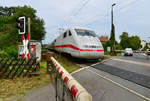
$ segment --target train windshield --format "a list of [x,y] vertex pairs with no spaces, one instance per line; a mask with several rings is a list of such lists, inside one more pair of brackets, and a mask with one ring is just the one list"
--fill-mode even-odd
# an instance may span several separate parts
[[75,29],[75,30],[77,33],[77,35],[82,36],[90,36],[97,37],[97,36],[94,31],[87,30],[81,29]]

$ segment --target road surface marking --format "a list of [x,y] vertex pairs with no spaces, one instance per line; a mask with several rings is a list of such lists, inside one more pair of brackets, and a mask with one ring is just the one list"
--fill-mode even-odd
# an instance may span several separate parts
[[121,59],[113,59],[113,60],[125,62],[133,64],[138,64],[139,65],[146,66],[150,67],[150,64],[148,63],[138,62],[129,60]]
[[108,78],[97,73],[91,70],[87,69],[89,71],[104,79],[110,82],[111,82],[116,85],[134,94],[142,98],[147,101],[150,101],[150,99],[146,97],[141,94],[140,94],[137,92],[126,87]]
[[79,64],[76,64],[80,67],[83,67],[80,69],[76,70],[71,73],[71,75],[72,75],[83,70],[91,67],[92,66],[94,66],[98,64],[103,63],[113,58],[108,58],[110,59],[106,59],[100,62],[93,64],[90,66],[83,66]]
[[[82,68],[72,72],[71,75],[72,75],[82,70],[89,68],[91,66],[85,66],[87,67],[82,67]],[[81,67],[80,64],[79,66]]]
[[101,60],[103,61],[90,65],[93,66],[94,66],[108,61],[114,59],[112,58],[107,58],[109,59]]
[[[140,97],[147,101],[150,101],[150,99],[146,97],[141,94],[139,94],[139,93],[124,86],[108,78],[97,73],[93,71],[88,69],[88,68],[92,67],[90,66],[85,66],[87,67],[82,67],[82,68],[75,71],[70,74],[72,75],[85,69],[86,69],[91,72],[106,80],[113,83],[114,84],[120,87],[121,88],[122,88]],[[113,60],[124,61],[132,63],[135,62],[137,64],[138,63],[139,65],[139,62],[137,62],[133,61],[133,62],[121,59],[117,59],[112,58],[108,59],[107,59],[103,61],[102,61],[98,63],[102,63],[111,59]],[[93,66],[99,64],[97,63],[96,63],[92,65]],[[150,67],[150,64],[148,64],[149,65]],[[79,66],[81,67],[80,64]],[[146,64],[145,62],[144,64]],[[140,63],[140,65],[141,65],[141,64]]]
[[[97,73],[93,71],[88,69],[88,68],[92,67],[90,66],[85,66],[87,67],[82,67],[82,68],[75,71],[70,74],[72,75],[85,69],[86,69],[91,72],[106,80],[113,83],[118,86],[136,95],[142,98],[147,101],[150,101],[150,99],[146,97],[141,94],[139,94],[139,93],[124,86],[108,78]],[[101,62],[102,63],[106,61],[110,59],[107,59]],[[98,63],[91,65],[93,66],[94,65],[95,65]],[[112,58],[111,58],[111,59],[115,60]]]

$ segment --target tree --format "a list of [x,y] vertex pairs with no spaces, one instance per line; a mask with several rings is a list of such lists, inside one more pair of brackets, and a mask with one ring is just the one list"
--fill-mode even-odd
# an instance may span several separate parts
[[120,44],[123,49],[128,48],[133,48],[131,49],[136,50],[140,48],[141,46],[141,41],[139,37],[137,36],[132,36],[130,37],[127,32],[123,32],[121,36],[120,34],[120,40],[121,38]]
[[129,48],[130,46],[133,50],[137,50],[137,49],[141,48],[141,41],[139,37],[137,36],[132,36],[130,37],[129,38]]
[[124,49],[128,47],[129,41],[128,33],[127,32],[123,32],[121,36],[120,34],[120,41],[121,39],[120,44],[122,47]]
[[[31,19],[31,39],[35,40],[39,40],[39,41],[44,39],[46,31],[45,33],[44,22],[44,20],[39,18],[39,17],[36,16],[36,10],[30,7],[31,6],[27,6],[19,7],[21,6],[13,7],[4,7],[0,6],[0,47],[1,49],[5,49],[7,52],[7,48],[14,46],[15,47],[14,49],[16,49],[17,46],[18,48],[18,44],[21,43],[21,37],[18,33],[18,31],[16,27],[17,24],[16,19],[21,16],[25,16],[26,18],[30,17]],[[27,31],[28,30],[26,26],[26,31],[27,33]],[[26,37],[28,33],[25,34]],[[17,51],[19,50],[15,50]]]
[[113,23],[112,25],[111,34],[110,39],[111,43],[110,41],[109,43],[112,48],[113,51],[115,49],[114,44],[115,46],[115,27]]
[[[0,38],[2,34],[3,37],[6,37],[7,40],[10,41],[11,44],[17,43],[20,38],[21,40],[20,34],[19,36],[18,31],[16,27],[17,23],[16,24],[16,19],[21,16],[25,16],[26,18],[30,17],[31,19],[31,39],[36,40],[43,40],[45,36],[46,31],[45,33],[44,23],[43,19],[38,18],[35,14],[36,12],[36,10],[35,10],[29,6],[25,6],[23,7],[17,6],[19,7],[0,7]],[[27,28],[26,26],[26,33],[28,29]],[[3,44],[3,46],[7,45],[5,44],[7,43]],[[3,38],[2,37],[0,42],[1,42]],[[1,44],[3,43],[0,43]]]

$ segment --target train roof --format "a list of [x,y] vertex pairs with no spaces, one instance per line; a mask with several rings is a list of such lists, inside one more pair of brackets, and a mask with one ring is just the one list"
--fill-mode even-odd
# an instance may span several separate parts
[[74,29],[82,29],[94,31],[90,28],[84,27],[71,27],[69,28],[62,28],[64,31],[63,32],[67,31],[65,30]]
[[71,27],[71,29],[81,29],[92,30],[91,28],[83,27]]

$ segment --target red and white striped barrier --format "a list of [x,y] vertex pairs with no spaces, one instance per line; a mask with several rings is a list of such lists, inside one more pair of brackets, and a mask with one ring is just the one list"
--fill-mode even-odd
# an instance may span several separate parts
[[22,59],[24,59],[24,57],[28,57],[26,58],[30,59],[30,53],[29,55],[28,45],[30,37],[30,34],[28,34],[27,39],[26,41],[23,34],[21,34],[21,37],[23,42],[24,48],[22,56]]
[[66,84],[73,96],[75,101],[92,101],[92,97],[78,82],[64,69],[52,56],[51,59],[56,68],[56,69],[59,73],[61,77]]

